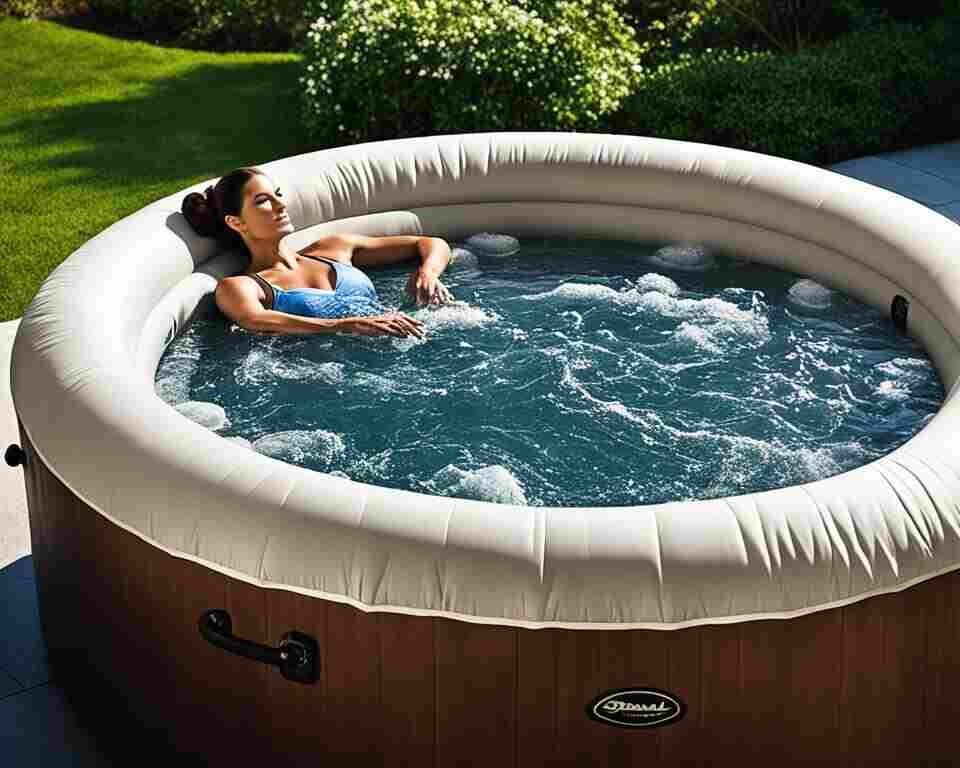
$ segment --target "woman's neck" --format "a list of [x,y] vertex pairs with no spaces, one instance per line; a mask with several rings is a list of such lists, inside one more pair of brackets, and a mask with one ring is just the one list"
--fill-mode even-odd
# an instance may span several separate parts
[[259,254],[250,249],[251,259],[248,271],[254,273],[278,268],[297,269],[297,254],[287,245],[281,241],[277,245],[272,244],[265,249],[261,248]]

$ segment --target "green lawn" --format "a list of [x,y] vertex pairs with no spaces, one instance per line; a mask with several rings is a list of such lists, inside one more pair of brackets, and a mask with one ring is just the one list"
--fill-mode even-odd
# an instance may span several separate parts
[[300,55],[284,53],[247,53],[221,54],[160,47],[72,29],[50,22],[0,18],[0,78],[5,83],[0,108],[0,243],[0,322],[20,317],[46,277],[79,246],[117,220],[172,192],[242,165],[255,165],[317,149],[307,143],[299,124],[296,91]]
[[[218,53],[163,47],[70,28],[51,21],[27,21],[0,16],[0,70],[6,98],[0,100],[0,205],[6,215],[0,217],[0,323],[20,317],[46,277],[79,246],[118,220],[175,191],[219,175],[234,167],[262,164],[283,157],[314,151],[320,147],[309,141],[300,124],[298,86],[302,56],[295,53]],[[629,126],[646,124],[621,113],[604,132],[632,132]],[[865,149],[852,157],[875,153],[855,140],[845,143],[845,150]]]

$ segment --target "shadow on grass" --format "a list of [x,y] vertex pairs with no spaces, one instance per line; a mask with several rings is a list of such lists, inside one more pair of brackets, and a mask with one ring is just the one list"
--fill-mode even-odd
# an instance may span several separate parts
[[141,91],[122,100],[82,102],[22,114],[6,128],[32,142],[64,147],[64,151],[52,157],[25,158],[18,167],[22,174],[43,177],[52,171],[67,170],[77,188],[90,187],[119,192],[128,184],[140,194],[125,197],[132,210],[185,185],[184,179],[216,177],[237,166],[252,165],[324,148],[310,143],[300,125],[299,84],[300,62],[258,62],[202,64],[183,75],[144,83]]

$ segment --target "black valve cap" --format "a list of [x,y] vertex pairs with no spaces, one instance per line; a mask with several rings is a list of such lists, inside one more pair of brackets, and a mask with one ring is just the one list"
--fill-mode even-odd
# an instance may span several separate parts
[[5,452],[5,461],[9,466],[13,467],[26,464],[26,455],[19,445],[15,444],[10,444]]

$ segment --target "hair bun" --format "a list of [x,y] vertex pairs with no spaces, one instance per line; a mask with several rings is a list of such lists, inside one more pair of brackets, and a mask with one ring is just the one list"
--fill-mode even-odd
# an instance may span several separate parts
[[181,210],[183,214],[195,231],[204,236],[215,236],[219,230],[218,223],[218,214],[214,190],[211,185],[203,193],[193,192],[186,195],[182,203]]

